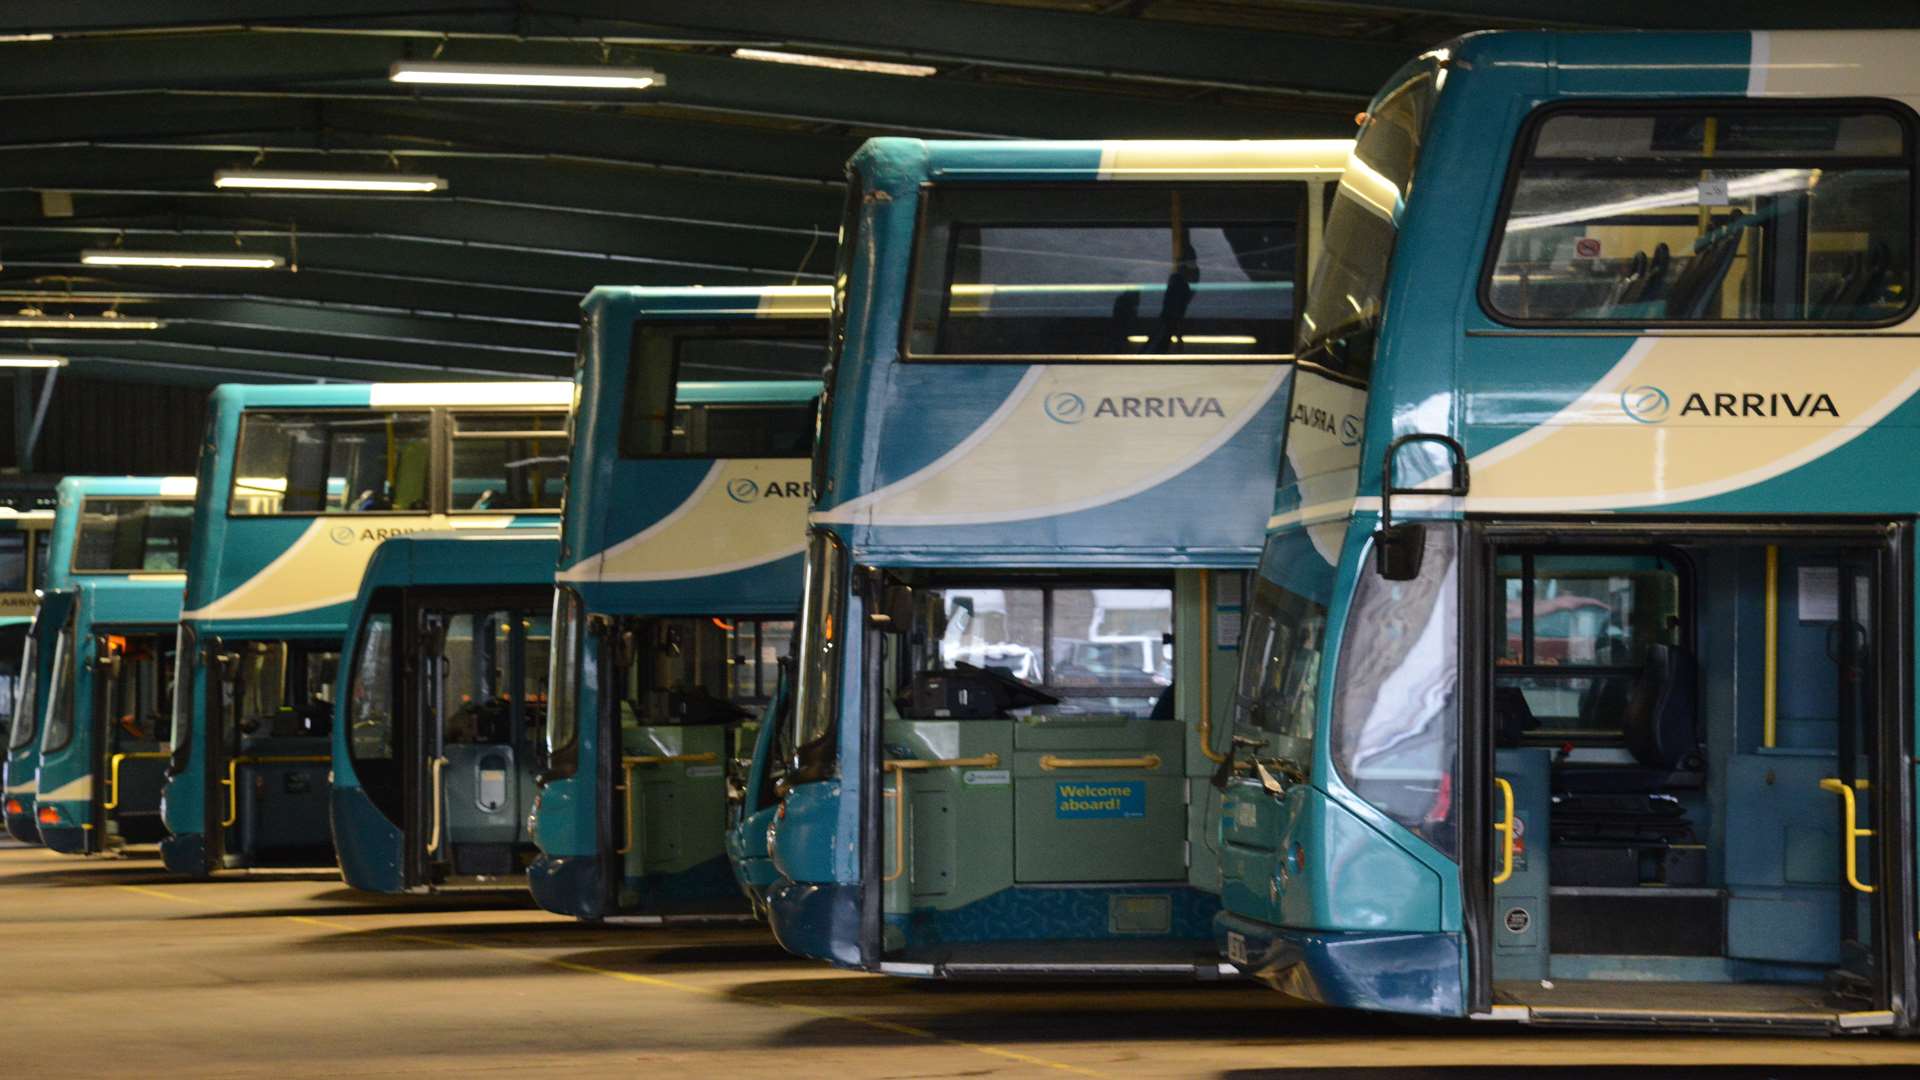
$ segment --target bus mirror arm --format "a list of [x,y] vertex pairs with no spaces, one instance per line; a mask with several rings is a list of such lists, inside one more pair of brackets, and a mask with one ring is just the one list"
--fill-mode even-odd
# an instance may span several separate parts
[[[1419,576],[1425,544],[1425,529],[1419,522],[1394,523],[1392,519],[1392,500],[1397,495],[1441,495],[1463,498],[1469,491],[1470,479],[1466,455],[1462,446],[1451,437],[1432,433],[1414,433],[1396,437],[1389,445],[1384,456],[1382,469],[1380,527],[1374,536],[1376,571],[1383,579],[1398,581],[1414,580]],[[1401,448],[1414,443],[1433,443],[1445,449],[1450,461],[1450,484],[1444,489],[1398,486],[1394,479],[1394,466]]]
[[1258,739],[1234,733],[1231,739],[1229,749],[1210,778],[1210,782],[1216,789],[1224,791],[1236,770],[1236,758],[1241,749],[1256,750],[1267,745],[1266,740]]

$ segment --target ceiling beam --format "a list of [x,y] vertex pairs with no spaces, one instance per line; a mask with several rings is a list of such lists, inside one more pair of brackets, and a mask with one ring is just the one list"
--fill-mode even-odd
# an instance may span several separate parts
[[1708,0],[1680,5],[1663,0],[1585,0],[1577,5],[1546,4],[1539,0],[1319,0],[1316,6],[1386,15],[1422,15],[1462,21],[1491,20],[1522,25],[1667,30],[1881,29],[1899,27],[1920,27],[1920,7],[1877,0],[1823,0],[1818,5],[1799,0]]
[[[629,47],[613,50],[613,61],[654,67],[666,76],[665,86],[644,93],[602,94],[592,99],[642,107],[659,106],[874,128],[905,133],[1045,137],[1232,137],[1327,134],[1352,127],[1337,115],[1313,116],[1244,104],[1210,103],[1204,108],[1169,99],[946,78],[913,79],[737,60],[722,56]],[[22,100],[77,95],[147,94],[168,91],[292,93],[384,99],[457,100],[477,96],[453,87],[407,94],[385,81],[390,62],[433,51],[412,40],[383,37],[227,32],[209,34],[67,39],[9,46],[0,74],[0,99]],[[586,59],[579,46],[485,41],[461,43],[449,56],[476,62],[579,63]],[[1381,82],[1370,74],[1354,79],[1346,99],[1363,98]],[[536,102],[553,96],[530,90],[513,99]],[[476,95],[499,100],[497,90]]]

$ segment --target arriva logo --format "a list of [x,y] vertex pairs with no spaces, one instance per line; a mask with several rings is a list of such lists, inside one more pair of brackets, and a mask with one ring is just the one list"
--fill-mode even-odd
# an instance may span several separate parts
[[331,529],[329,535],[331,540],[338,545],[347,545],[353,543],[357,535],[357,531],[354,527],[346,525],[338,525]]
[[337,525],[329,531],[329,538],[336,544],[344,546],[358,542],[363,543],[377,543],[390,538],[426,531],[428,526],[364,528],[358,528],[347,525]]
[[1626,388],[1621,392],[1620,399],[1621,408],[1630,419],[1643,424],[1656,424],[1665,420],[1671,408],[1671,400],[1667,392],[1658,387],[1650,385],[1640,385]]
[[1079,394],[1068,391],[1063,391],[1048,395],[1043,402],[1043,410],[1050,419],[1063,424],[1076,424],[1086,418],[1086,402]]
[[762,500],[783,499],[810,499],[812,495],[811,483],[803,481],[772,481],[763,486],[750,478],[738,477],[728,482],[726,489],[728,496],[736,502],[745,504]]
[[[1134,419],[1188,419],[1212,417],[1226,419],[1224,408],[1217,397],[1143,396],[1101,397],[1090,411],[1093,418]],[[1050,419],[1063,424],[1077,424],[1089,417],[1087,401],[1077,393],[1063,391],[1050,394],[1043,402],[1043,410]]]

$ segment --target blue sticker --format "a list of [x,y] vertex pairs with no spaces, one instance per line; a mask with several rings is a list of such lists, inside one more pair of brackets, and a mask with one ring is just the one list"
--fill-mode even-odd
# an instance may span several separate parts
[[1146,814],[1146,787],[1144,782],[1056,782],[1056,819],[1143,818]]

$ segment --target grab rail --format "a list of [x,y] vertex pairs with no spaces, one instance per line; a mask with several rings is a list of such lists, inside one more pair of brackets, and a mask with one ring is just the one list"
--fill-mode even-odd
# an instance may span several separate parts
[[1857,841],[1874,836],[1874,830],[1859,827],[1855,786],[1865,790],[1868,786],[1867,781],[1856,781],[1854,786],[1850,786],[1838,778],[1823,778],[1818,782],[1821,789],[1841,796],[1846,823],[1845,872],[1848,884],[1855,890],[1864,894],[1870,894],[1876,891],[1876,886],[1864,884],[1859,880]]
[[646,755],[623,755],[621,759],[623,782],[621,789],[625,816],[625,836],[622,846],[616,849],[616,854],[623,855],[630,853],[633,847],[632,806],[633,771],[636,767],[678,763],[685,764],[710,764],[720,761],[718,752],[702,752],[691,754]]
[[116,810],[119,804],[118,789],[121,763],[128,758],[146,760],[150,759],[165,760],[170,759],[172,751],[143,751],[141,752],[125,752],[114,754],[110,759],[108,791],[108,798],[103,804],[103,810]]
[[240,755],[229,759],[227,773],[224,783],[228,791],[228,812],[221,824],[222,828],[232,827],[238,819],[237,775],[239,766],[243,764],[276,764],[331,763],[331,755]]
[[1062,769],[1133,769],[1150,770],[1160,768],[1163,759],[1157,754],[1148,754],[1135,757],[1115,758],[1072,758],[1046,754],[1040,758],[1039,767],[1047,772]]
[[439,755],[430,762],[431,791],[432,805],[431,830],[425,850],[426,855],[435,855],[439,850],[443,825],[443,775],[445,766],[449,763],[449,759]]
[[883,876],[883,882],[891,882],[898,879],[904,872],[906,864],[904,785],[907,771],[924,771],[936,768],[994,768],[1000,765],[998,753],[991,752],[976,757],[936,759],[885,759],[882,768],[894,774],[894,788],[883,789],[882,796],[895,799],[894,823],[895,827],[895,872]]
[[1515,804],[1513,788],[1506,779],[1495,777],[1494,782],[1503,797],[1505,814],[1504,820],[1493,825],[1494,830],[1502,835],[1502,871],[1491,879],[1494,885],[1503,884],[1512,877],[1514,870],[1515,838]]

